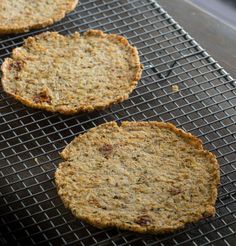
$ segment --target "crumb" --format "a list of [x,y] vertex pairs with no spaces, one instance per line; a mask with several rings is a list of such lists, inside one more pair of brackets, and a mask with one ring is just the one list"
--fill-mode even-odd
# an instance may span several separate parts
[[178,92],[179,90],[179,86],[177,85],[173,85],[171,86],[172,88],[172,92]]

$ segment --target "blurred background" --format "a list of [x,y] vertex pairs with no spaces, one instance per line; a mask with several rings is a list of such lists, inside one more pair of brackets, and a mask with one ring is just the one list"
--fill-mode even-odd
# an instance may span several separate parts
[[188,0],[188,2],[191,2],[196,4],[196,6],[198,6],[202,8],[203,10],[207,11],[223,21],[236,27],[236,0]]
[[234,78],[236,78],[236,0],[158,0],[159,4],[164,7],[169,14],[173,16],[176,21],[199,42],[201,46],[207,50]]

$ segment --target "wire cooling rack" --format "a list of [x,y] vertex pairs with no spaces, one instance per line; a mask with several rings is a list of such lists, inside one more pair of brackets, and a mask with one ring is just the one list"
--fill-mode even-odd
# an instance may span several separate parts
[[[0,94],[0,194],[0,243],[12,245],[151,245],[220,245],[236,245],[236,193],[235,136],[236,102],[235,81],[154,1],[146,0],[104,0],[90,1],[82,0],[76,9],[61,21],[51,27],[25,34],[0,37],[0,61],[11,54],[12,49],[22,44],[24,38],[48,30],[57,31],[64,34],[70,34],[76,31],[83,32],[89,29],[101,29],[109,33],[117,33],[123,35],[138,48],[141,60],[144,65],[143,75],[137,87],[128,100],[103,111],[67,117],[28,108],[7,96],[1,89]],[[205,148],[216,154],[221,167],[221,184],[216,205],[217,209],[216,218],[203,220],[194,225],[190,224],[185,229],[172,234],[158,236],[148,235],[142,235],[115,229],[100,230],[76,219],[64,207],[57,194],[54,182],[54,172],[60,160],[58,153],[77,135],[95,126],[111,120],[119,121],[126,120],[135,121],[148,120],[169,121],[202,139]],[[173,91],[173,85],[177,85],[180,91]]]

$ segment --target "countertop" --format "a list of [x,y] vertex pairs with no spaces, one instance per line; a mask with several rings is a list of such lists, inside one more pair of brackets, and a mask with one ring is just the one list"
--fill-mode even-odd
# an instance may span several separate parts
[[221,16],[218,16],[208,12],[199,4],[195,1],[185,0],[158,0],[158,3],[196,40],[202,47],[206,49],[209,54],[214,57],[225,70],[230,73],[233,78],[236,78],[236,28],[222,20]]

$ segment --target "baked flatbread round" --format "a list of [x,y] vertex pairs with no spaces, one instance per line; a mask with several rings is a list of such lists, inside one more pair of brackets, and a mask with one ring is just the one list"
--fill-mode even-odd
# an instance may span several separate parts
[[137,49],[129,44],[125,38],[114,34],[106,34],[101,31],[95,30],[90,30],[82,36],[78,33],[75,33],[71,36],[64,36],[54,32],[48,32],[26,39],[23,46],[13,50],[12,58],[6,58],[2,66],[2,84],[5,91],[16,99],[31,107],[39,108],[54,112],[59,112],[65,114],[73,114],[83,111],[91,111],[95,109],[103,109],[114,103],[120,102],[128,98],[129,94],[135,87],[141,76],[142,67],[139,60]]
[[55,173],[55,179],[58,192],[65,206],[69,208],[76,217],[100,228],[115,227],[142,233],[161,233],[170,232],[183,227],[188,223],[197,221],[202,218],[215,215],[215,203],[217,195],[217,186],[219,182],[219,166],[214,155],[204,149],[200,140],[168,123],[148,122],[124,122],[120,127],[116,123],[111,122],[92,129],[74,139],[63,151],[61,155],[65,162],[61,163]]
[[7,34],[16,33],[27,32],[33,29],[37,29],[45,27],[51,25],[65,17],[66,13],[68,13],[75,9],[75,8],[79,0],[0,0],[0,34]]

